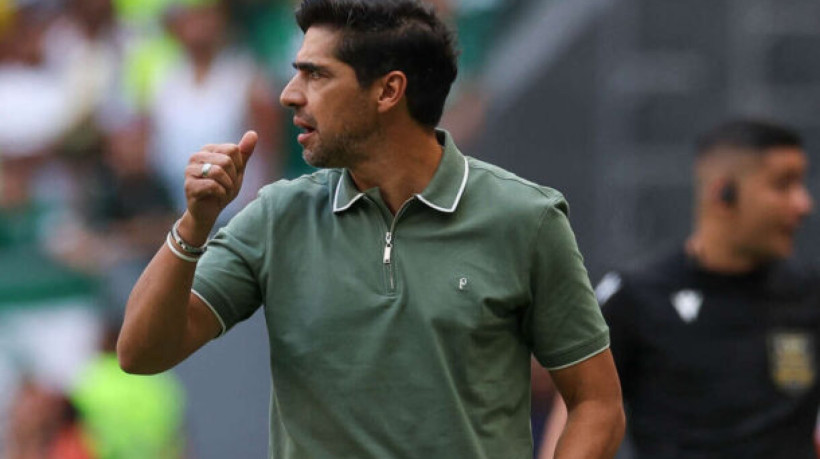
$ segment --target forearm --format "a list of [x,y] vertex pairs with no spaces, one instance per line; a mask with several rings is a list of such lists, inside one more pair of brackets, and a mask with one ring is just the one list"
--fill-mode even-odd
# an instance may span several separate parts
[[[247,161],[253,152],[259,136],[250,130],[242,138],[239,144],[208,145],[190,157],[185,173],[185,188],[187,210],[180,220],[178,228],[179,248],[173,240],[174,251],[167,245],[163,245],[138,280],[128,300],[124,323],[116,346],[121,367],[127,372],[149,374],[164,371],[174,366],[218,334],[221,327],[217,317],[208,308],[206,304],[190,293],[197,260],[186,260],[198,251],[194,248],[204,245],[220,213],[239,193]],[[187,255],[182,253],[183,245],[189,246]]]
[[195,265],[177,258],[167,247],[163,246],[154,257],[137,282],[129,298],[126,308],[125,318],[118,341],[117,348],[118,358],[123,369],[130,373],[148,374],[160,372],[168,369],[184,358],[182,354],[188,319],[187,309]]
[[[196,264],[182,259],[173,254],[168,245],[164,243],[140,277],[132,291],[126,307],[125,318],[118,342],[117,349],[120,364],[126,371],[134,373],[155,373],[167,370],[185,358],[194,349],[187,349],[187,339],[190,331],[189,322],[191,315],[188,310],[192,283]],[[196,245],[205,238],[190,237],[197,240]],[[195,234],[189,230],[186,234]]]
[[555,459],[592,458],[614,458],[623,437],[625,428],[625,418],[621,404],[617,402],[586,401],[580,403],[568,410],[566,425],[557,445]]

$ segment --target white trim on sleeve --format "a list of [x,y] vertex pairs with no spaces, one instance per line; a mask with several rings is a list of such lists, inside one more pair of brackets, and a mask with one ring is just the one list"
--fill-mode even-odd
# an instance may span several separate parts
[[206,305],[213,313],[219,321],[221,327],[221,331],[217,337],[220,337],[225,334],[226,330],[226,326],[224,321],[216,310],[210,302],[200,293],[193,289],[191,289],[191,292],[203,301]]
[[567,368],[580,363],[601,353],[610,348],[610,344],[606,344],[604,347],[589,354],[585,356],[570,363],[554,367],[545,368],[549,371],[559,370]]

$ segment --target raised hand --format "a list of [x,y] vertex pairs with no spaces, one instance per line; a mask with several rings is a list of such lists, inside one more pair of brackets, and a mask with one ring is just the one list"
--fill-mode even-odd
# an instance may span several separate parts
[[253,131],[247,131],[238,144],[229,144],[207,145],[191,156],[185,171],[185,191],[187,202],[187,211],[180,225],[180,235],[189,235],[189,243],[196,244],[200,241],[204,241],[220,213],[238,194],[241,189],[245,168],[258,140],[258,135]]

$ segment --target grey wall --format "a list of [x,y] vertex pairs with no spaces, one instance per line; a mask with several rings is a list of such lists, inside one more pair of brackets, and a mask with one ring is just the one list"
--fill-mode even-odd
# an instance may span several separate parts
[[268,343],[263,314],[261,309],[248,320],[238,325],[224,336],[208,344],[175,369],[188,392],[188,434],[191,441],[191,459],[254,458],[266,458],[269,432],[268,414],[270,387],[270,379]]
[[[577,37],[532,82],[511,101],[502,101],[470,154],[501,165],[528,179],[562,190],[571,203],[571,219],[594,280],[610,268],[625,265],[660,248],[680,244],[691,228],[691,173],[694,137],[709,127],[727,118],[743,115],[770,118],[796,127],[806,138],[810,157],[816,164],[820,150],[820,62],[815,55],[820,46],[820,32],[815,25],[820,17],[820,4],[811,0],[690,0],[685,2],[648,0],[618,0],[598,9],[596,20],[583,23],[584,31],[567,31]],[[812,216],[801,234],[799,245],[802,257],[818,259],[818,219]],[[817,179],[811,174],[809,188],[816,190]]]

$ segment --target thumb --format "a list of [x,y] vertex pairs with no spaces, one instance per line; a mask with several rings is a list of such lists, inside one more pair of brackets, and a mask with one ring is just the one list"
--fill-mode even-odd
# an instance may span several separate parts
[[242,170],[244,170],[245,166],[250,158],[255,148],[258,141],[258,134],[254,131],[251,130],[246,132],[241,139],[238,145],[242,158]]

